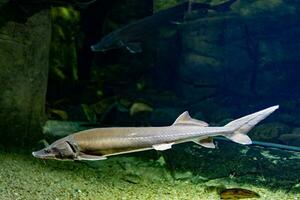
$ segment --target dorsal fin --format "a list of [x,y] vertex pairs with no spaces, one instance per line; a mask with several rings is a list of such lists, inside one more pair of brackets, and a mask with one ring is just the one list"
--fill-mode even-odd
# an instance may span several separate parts
[[199,120],[191,118],[188,112],[186,111],[182,113],[175,121],[172,125],[174,126],[175,125],[188,125],[203,126],[205,127],[209,125],[206,122]]

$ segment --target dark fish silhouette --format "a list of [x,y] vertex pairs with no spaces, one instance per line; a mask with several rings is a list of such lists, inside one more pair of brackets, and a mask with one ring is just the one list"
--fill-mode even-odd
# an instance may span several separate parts
[[230,10],[230,6],[237,0],[229,0],[220,4],[214,5],[203,3],[192,3],[192,4],[188,1],[173,7],[158,12],[152,15],[139,20],[133,23],[116,30],[103,37],[101,41],[96,44],[91,46],[91,50],[95,52],[103,52],[111,49],[115,49],[125,47],[129,52],[133,53],[137,53],[142,51],[140,42],[142,38],[152,33],[161,27],[166,26],[171,24],[175,24],[179,21],[183,20],[185,13],[189,10],[214,10],[218,12],[224,12]]
[[260,196],[259,194],[253,191],[245,189],[239,188],[230,188],[232,189],[227,189],[223,190],[220,194],[220,198],[223,200],[235,200],[249,198],[259,198]]

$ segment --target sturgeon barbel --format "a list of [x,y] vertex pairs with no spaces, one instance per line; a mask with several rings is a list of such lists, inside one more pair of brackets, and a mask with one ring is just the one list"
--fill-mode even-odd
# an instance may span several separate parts
[[276,105],[235,120],[222,127],[209,127],[206,122],[191,118],[187,111],[182,113],[171,126],[153,127],[122,127],[100,128],[96,128],[78,132],[58,140],[53,143],[49,146],[41,150],[32,153],[34,157],[45,159],[70,160],[104,160],[109,156],[153,149],[160,151],[163,151],[171,148],[175,144],[191,141],[208,148],[216,148],[211,137],[218,136],[223,136],[237,143],[246,145],[252,143],[251,139],[246,134],[259,122],[276,110],[280,106]]

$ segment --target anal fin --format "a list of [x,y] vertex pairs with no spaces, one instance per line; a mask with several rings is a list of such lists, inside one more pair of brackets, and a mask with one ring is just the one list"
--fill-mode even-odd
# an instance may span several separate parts
[[207,137],[209,138],[206,138],[198,140],[194,140],[195,144],[196,142],[197,144],[207,148],[216,148],[215,144],[213,142],[213,138],[211,137]]
[[166,143],[162,144],[159,144],[151,146],[156,150],[159,151],[163,151],[169,149],[171,149],[173,144],[175,143]]

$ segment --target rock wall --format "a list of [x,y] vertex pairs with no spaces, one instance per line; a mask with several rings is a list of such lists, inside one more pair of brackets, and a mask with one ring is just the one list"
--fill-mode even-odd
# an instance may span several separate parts
[[233,5],[233,11],[225,14],[209,13],[207,17],[197,19],[186,23],[181,27],[182,47],[182,57],[179,69],[180,79],[183,80],[181,91],[187,98],[192,99],[195,97],[195,90],[198,90],[198,94],[206,95],[214,93],[225,94],[242,97],[246,99],[250,97],[276,97],[282,95],[283,98],[292,94],[297,94],[299,90],[298,66],[300,63],[300,38],[298,37],[300,32],[299,7],[295,1],[280,1],[270,0],[268,1],[249,1],[248,4],[239,2]]
[[[0,27],[0,89],[1,93],[0,100],[0,142],[6,146],[29,146],[32,142],[36,142],[37,139],[41,138],[41,128],[44,118],[45,99],[47,83],[48,69],[48,61],[51,30],[51,25],[49,11],[46,10],[38,12],[27,18],[26,23],[20,23],[13,21],[8,21]],[[1,19],[6,16],[0,16]]]

